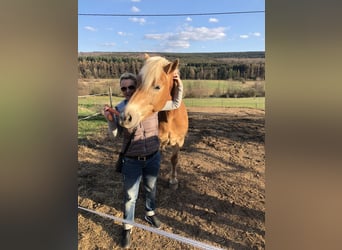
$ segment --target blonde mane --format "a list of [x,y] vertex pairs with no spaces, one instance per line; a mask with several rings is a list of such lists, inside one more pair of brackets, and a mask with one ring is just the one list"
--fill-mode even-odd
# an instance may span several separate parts
[[163,69],[163,67],[169,63],[171,63],[169,61],[162,57],[157,56],[151,57],[146,60],[144,65],[142,68],[139,73],[139,77],[141,77],[141,84],[145,84],[140,86],[142,87],[141,88],[145,89],[151,86],[159,77],[162,73]]

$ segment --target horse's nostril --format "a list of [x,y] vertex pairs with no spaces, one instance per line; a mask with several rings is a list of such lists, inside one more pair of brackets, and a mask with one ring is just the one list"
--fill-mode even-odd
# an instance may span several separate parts
[[133,121],[132,120],[132,116],[131,115],[127,115],[129,116],[127,117],[129,122]]

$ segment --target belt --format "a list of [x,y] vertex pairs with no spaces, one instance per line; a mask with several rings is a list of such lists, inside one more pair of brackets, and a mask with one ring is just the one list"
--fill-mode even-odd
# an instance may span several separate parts
[[149,155],[143,156],[124,156],[131,159],[139,160],[140,161],[144,161],[148,160],[154,156],[158,151],[155,151],[155,152]]

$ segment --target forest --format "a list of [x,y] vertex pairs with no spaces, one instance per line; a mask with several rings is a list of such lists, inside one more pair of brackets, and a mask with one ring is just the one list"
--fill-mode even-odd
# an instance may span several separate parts
[[[161,56],[171,61],[179,58],[180,64],[179,68],[182,79],[205,80],[265,80],[265,52],[260,52],[236,52],[214,53],[149,53],[150,56]],[[119,78],[122,73],[127,72],[131,72],[137,74],[141,68],[144,62],[144,53],[140,52],[80,52],[78,55],[78,70],[80,79],[92,78],[99,79]]]

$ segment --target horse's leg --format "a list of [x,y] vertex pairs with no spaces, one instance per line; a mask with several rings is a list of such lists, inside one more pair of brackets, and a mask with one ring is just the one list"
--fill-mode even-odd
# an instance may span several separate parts
[[176,144],[176,145],[172,147],[171,165],[171,176],[169,182],[171,189],[177,190],[176,189],[178,188],[177,171],[178,159],[178,155],[179,149],[180,149],[178,144]]

